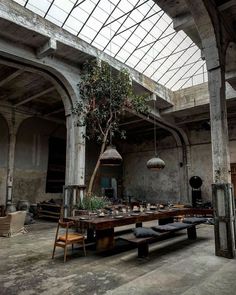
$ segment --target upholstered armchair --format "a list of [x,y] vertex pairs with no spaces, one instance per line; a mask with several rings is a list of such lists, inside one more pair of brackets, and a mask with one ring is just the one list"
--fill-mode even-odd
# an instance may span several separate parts
[[22,232],[26,232],[24,226],[24,224],[26,216],[26,211],[15,211],[17,212],[8,213],[8,215],[4,217],[0,217],[0,236],[3,236],[10,237],[15,234]]

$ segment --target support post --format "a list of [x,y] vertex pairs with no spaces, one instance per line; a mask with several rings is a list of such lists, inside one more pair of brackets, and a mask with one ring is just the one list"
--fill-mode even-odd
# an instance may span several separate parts
[[84,196],[85,186],[85,132],[85,126],[78,126],[78,119],[76,115],[71,114],[66,117],[67,129],[67,138],[66,161],[66,182],[64,190],[64,205],[66,210],[63,215],[71,215],[75,205],[79,200],[82,201]]
[[212,151],[213,171],[213,182],[212,186],[215,221],[215,254],[218,256],[222,256],[228,258],[235,258],[235,216],[234,203],[232,193],[229,150],[228,134],[227,113],[225,94],[225,88],[224,67],[218,67],[208,71],[209,77],[210,104],[211,126]]
[[6,204],[11,204],[12,202],[13,184],[14,165],[15,159],[15,152],[16,140],[16,136],[15,129],[11,127],[9,139],[8,159],[8,163],[7,178],[7,191],[6,200]]

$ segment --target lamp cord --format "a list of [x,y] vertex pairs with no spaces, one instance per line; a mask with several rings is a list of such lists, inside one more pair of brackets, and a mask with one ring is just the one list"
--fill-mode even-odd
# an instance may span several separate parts
[[[111,36],[112,34],[111,21],[110,23],[110,27],[109,25],[110,31],[110,55],[109,70],[109,90],[110,106],[110,116],[112,111],[111,104],[111,83],[112,85],[111,80],[111,52],[112,46],[111,41],[112,43],[111,39],[112,40]],[[112,145],[112,132],[111,128],[109,133],[110,137],[110,145]],[[112,6],[111,1],[110,3],[110,14],[111,16]]]
[[[156,118],[154,113],[154,122],[153,120],[154,124],[154,145],[155,157],[157,157],[157,152],[156,137]],[[156,102],[154,99],[154,112],[156,108]]]

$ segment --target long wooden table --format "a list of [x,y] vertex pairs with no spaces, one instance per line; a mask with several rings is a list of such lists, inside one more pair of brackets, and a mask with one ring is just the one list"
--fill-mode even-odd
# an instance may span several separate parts
[[114,233],[114,228],[116,227],[134,224],[137,226],[142,226],[142,222],[170,218],[179,215],[191,215],[202,215],[213,216],[213,209],[184,208],[178,209],[173,209],[165,209],[156,211],[137,213],[130,212],[128,213],[121,213],[118,215],[113,216],[107,215],[103,217],[82,215],[78,216],[69,217],[66,219],[76,222],[81,229],[87,229],[87,240],[96,240],[96,250],[101,251],[108,250],[113,248],[115,244]]

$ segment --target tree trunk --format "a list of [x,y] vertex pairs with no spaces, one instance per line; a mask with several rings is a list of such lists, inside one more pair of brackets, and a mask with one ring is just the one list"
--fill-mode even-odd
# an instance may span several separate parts
[[98,170],[98,169],[100,165],[100,158],[104,151],[106,146],[107,136],[108,138],[109,128],[105,134],[103,142],[101,148],[99,156],[94,169],[89,182],[88,190],[87,192],[89,197],[91,194],[93,189],[94,183]]

